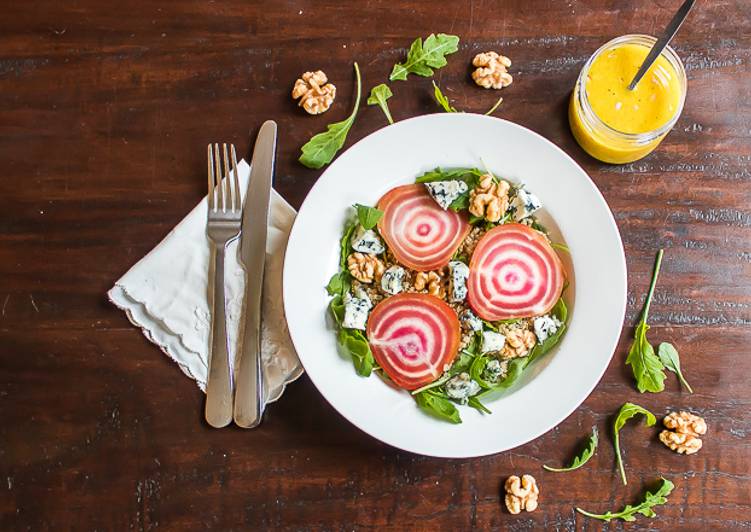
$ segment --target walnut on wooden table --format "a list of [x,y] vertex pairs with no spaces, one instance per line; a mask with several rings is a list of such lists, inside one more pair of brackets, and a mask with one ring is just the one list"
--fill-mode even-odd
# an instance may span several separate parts
[[690,413],[685,411],[679,412],[672,412],[662,420],[665,427],[671,430],[664,430],[660,433],[659,438],[664,444],[672,450],[680,454],[693,454],[699,451],[704,443],[699,436],[706,434],[707,430],[707,426],[705,420],[699,416]]
[[472,77],[476,84],[487,89],[501,89],[510,85],[513,81],[513,77],[508,73],[507,68],[511,66],[511,62],[509,58],[492,51],[480,53],[475,56],[472,63],[476,68],[472,74]]
[[535,479],[532,475],[525,474],[520,478],[515,475],[510,476],[505,483],[505,503],[508,510],[511,514],[518,514],[523,510],[530,512],[535,510],[538,506],[539,489]]
[[297,79],[292,91],[292,99],[299,99],[298,105],[311,115],[316,115],[324,112],[330,108],[336,96],[336,86],[329,82],[326,75],[323,71],[319,70],[314,72],[305,72],[301,78]]

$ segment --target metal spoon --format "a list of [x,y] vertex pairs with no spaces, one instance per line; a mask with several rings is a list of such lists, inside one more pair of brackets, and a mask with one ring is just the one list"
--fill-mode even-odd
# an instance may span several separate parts
[[696,0],[686,0],[676,13],[663,33],[653,46],[628,87],[629,90],[634,90],[641,79],[664,49],[673,38],[684,21]]

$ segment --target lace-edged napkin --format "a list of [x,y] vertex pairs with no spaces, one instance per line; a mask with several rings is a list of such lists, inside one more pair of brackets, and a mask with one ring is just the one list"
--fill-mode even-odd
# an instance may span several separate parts
[[[178,364],[185,374],[196,381],[201,390],[205,390],[208,367],[208,346],[210,331],[210,314],[208,302],[208,269],[210,258],[210,244],[206,234],[207,202],[205,198],[149,253],[120,278],[108,293],[109,299],[124,311],[131,322],[141,328],[145,336]],[[287,384],[300,376],[303,370],[292,345],[284,316],[282,298],[282,273],[284,252],[289,233],[296,214],[294,209],[273,189],[271,195],[264,285],[262,327],[262,357],[268,402],[273,402],[281,396]],[[225,269],[228,329],[232,365],[236,358],[243,319],[244,272],[238,261],[239,239],[229,244]],[[238,165],[241,190],[244,198],[250,171],[249,166],[243,159]]]

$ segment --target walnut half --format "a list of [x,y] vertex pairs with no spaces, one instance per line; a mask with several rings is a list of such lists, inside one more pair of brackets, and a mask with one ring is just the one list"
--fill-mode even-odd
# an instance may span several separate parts
[[348,256],[347,261],[347,266],[350,273],[354,278],[363,283],[372,283],[374,279],[378,281],[384,273],[385,267],[382,261],[373,255],[356,252]]
[[539,489],[533,476],[525,474],[521,479],[515,475],[510,476],[505,483],[505,503],[508,510],[511,514],[518,514],[523,510],[530,512],[535,510],[538,506]]
[[671,430],[664,430],[660,433],[659,438],[664,444],[672,450],[680,454],[693,454],[697,452],[701,449],[703,442],[699,436],[704,435],[707,431],[707,426],[705,420],[699,416],[683,411],[678,413],[672,412],[662,420],[666,428]]
[[501,353],[502,358],[507,359],[519,357],[527,355],[537,342],[537,338],[533,332],[527,329],[522,329],[518,328],[510,331],[506,334],[506,342]]
[[469,212],[475,216],[483,218],[491,222],[498,222],[505,213],[508,208],[509,204],[508,194],[510,187],[508,182],[501,180],[496,183],[491,174],[484,174],[480,179],[479,183],[470,193],[470,199]]
[[329,109],[335,98],[336,94],[336,88],[334,84],[329,83],[326,75],[323,71],[319,70],[314,72],[305,72],[300,79],[297,79],[292,91],[292,99],[299,99],[298,105],[302,107],[308,113],[314,115],[322,113]]
[[420,291],[427,289],[429,294],[440,298],[444,296],[442,284],[442,279],[439,273],[434,271],[429,272],[418,272],[415,277],[414,286],[415,290]]
[[487,89],[500,89],[509,86],[513,81],[512,76],[507,72],[507,68],[511,66],[511,62],[509,58],[492,51],[477,54],[474,58],[472,63],[477,69],[472,73],[472,77],[476,84]]

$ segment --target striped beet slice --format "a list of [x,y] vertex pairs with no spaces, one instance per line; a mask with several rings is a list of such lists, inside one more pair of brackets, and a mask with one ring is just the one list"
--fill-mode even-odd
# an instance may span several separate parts
[[526,225],[518,224],[505,224],[488,231],[479,241],[473,253],[470,263],[470,272],[467,285],[468,290],[467,301],[478,316],[490,321],[536,316],[550,311],[560,297],[563,287],[565,276],[561,261],[544,236]]
[[444,371],[444,367],[452,362],[458,352],[460,337],[460,325],[455,311],[444,302],[436,297],[427,294],[403,293],[385,299],[374,308],[368,320],[367,335],[375,360],[397,386],[410,390],[414,390],[437,379]]
[[379,231],[398,261],[408,267],[418,271],[430,271],[446,265],[470,230],[470,226],[463,215],[450,210],[444,211],[430,196],[422,184],[411,184],[393,188],[378,201],[378,208],[385,213],[378,224]]

